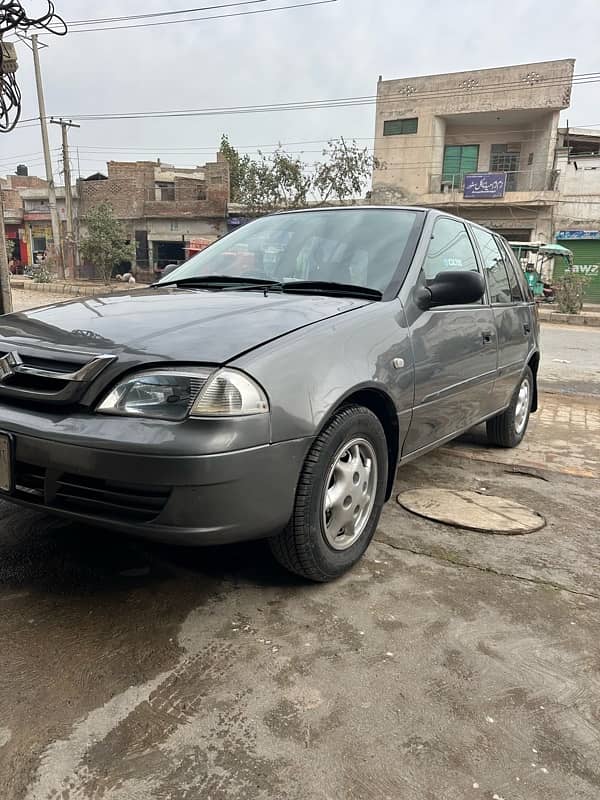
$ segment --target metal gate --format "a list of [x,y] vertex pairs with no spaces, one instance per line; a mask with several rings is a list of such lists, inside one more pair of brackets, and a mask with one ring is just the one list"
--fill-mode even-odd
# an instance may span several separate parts
[[[574,259],[573,272],[587,276],[589,281],[586,287],[585,294],[586,301],[600,304],[600,241],[593,240],[571,241],[559,241],[566,246],[573,252]],[[565,265],[555,263],[554,278],[560,278],[564,272]]]

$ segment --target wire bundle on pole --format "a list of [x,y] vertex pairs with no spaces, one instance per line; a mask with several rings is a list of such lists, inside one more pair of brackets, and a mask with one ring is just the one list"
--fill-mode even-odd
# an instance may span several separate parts
[[16,79],[16,59],[9,60],[9,52],[2,43],[3,36],[10,32],[27,34],[31,29],[42,30],[61,36],[67,34],[67,26],[63,19],[56,13],[54,4],[51,0],[47,0],[47,11],[39,17],[29,17],[22,4],[19,0],[0,0],[0,132],[9,132],[13,130],[19,120],[21,112],[21,94]]

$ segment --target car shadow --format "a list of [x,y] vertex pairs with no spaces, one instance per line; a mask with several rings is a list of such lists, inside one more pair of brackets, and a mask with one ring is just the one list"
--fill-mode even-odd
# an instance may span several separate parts
[[150,542],[107,529],[67,520],[0,502],[0,588],[27,589],[63,594],[111,593],[138,587],[155,589],[165,582],[180,581],[198,586],[215,585],[222,581],[259,586],[281,587],[306,585],[305,581],[289,574],[276,563],[265,541],[255,541],[231,545],[204,547],[184,547]]

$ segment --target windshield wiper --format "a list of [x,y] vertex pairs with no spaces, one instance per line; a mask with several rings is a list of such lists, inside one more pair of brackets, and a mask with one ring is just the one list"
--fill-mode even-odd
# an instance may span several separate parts
[[349,296],[360,297],[375,300],[381,300],[383,296],[379,290],[359,285],[328,281],[290,281],[282,284],[282,291],[287,293],[320,294],[338,296]]
[[172,281],[157,282],[152,284],[152,288],[172,286],[187,286],[193,288],[211,288],[216,290],[254,288],[261,289],[275,287],[279,288],[282,285],[277,281],[272,280],[250,277],[219,275],[209,275],[207,276],[194,276],[171,280]]

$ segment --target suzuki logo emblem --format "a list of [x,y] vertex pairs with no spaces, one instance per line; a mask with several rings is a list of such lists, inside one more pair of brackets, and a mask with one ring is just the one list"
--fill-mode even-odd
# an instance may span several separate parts
[[14,374],[24,364],[18,353],[14,352],[9,352],[0,358],[0,381],[2,381],[6,378]]

